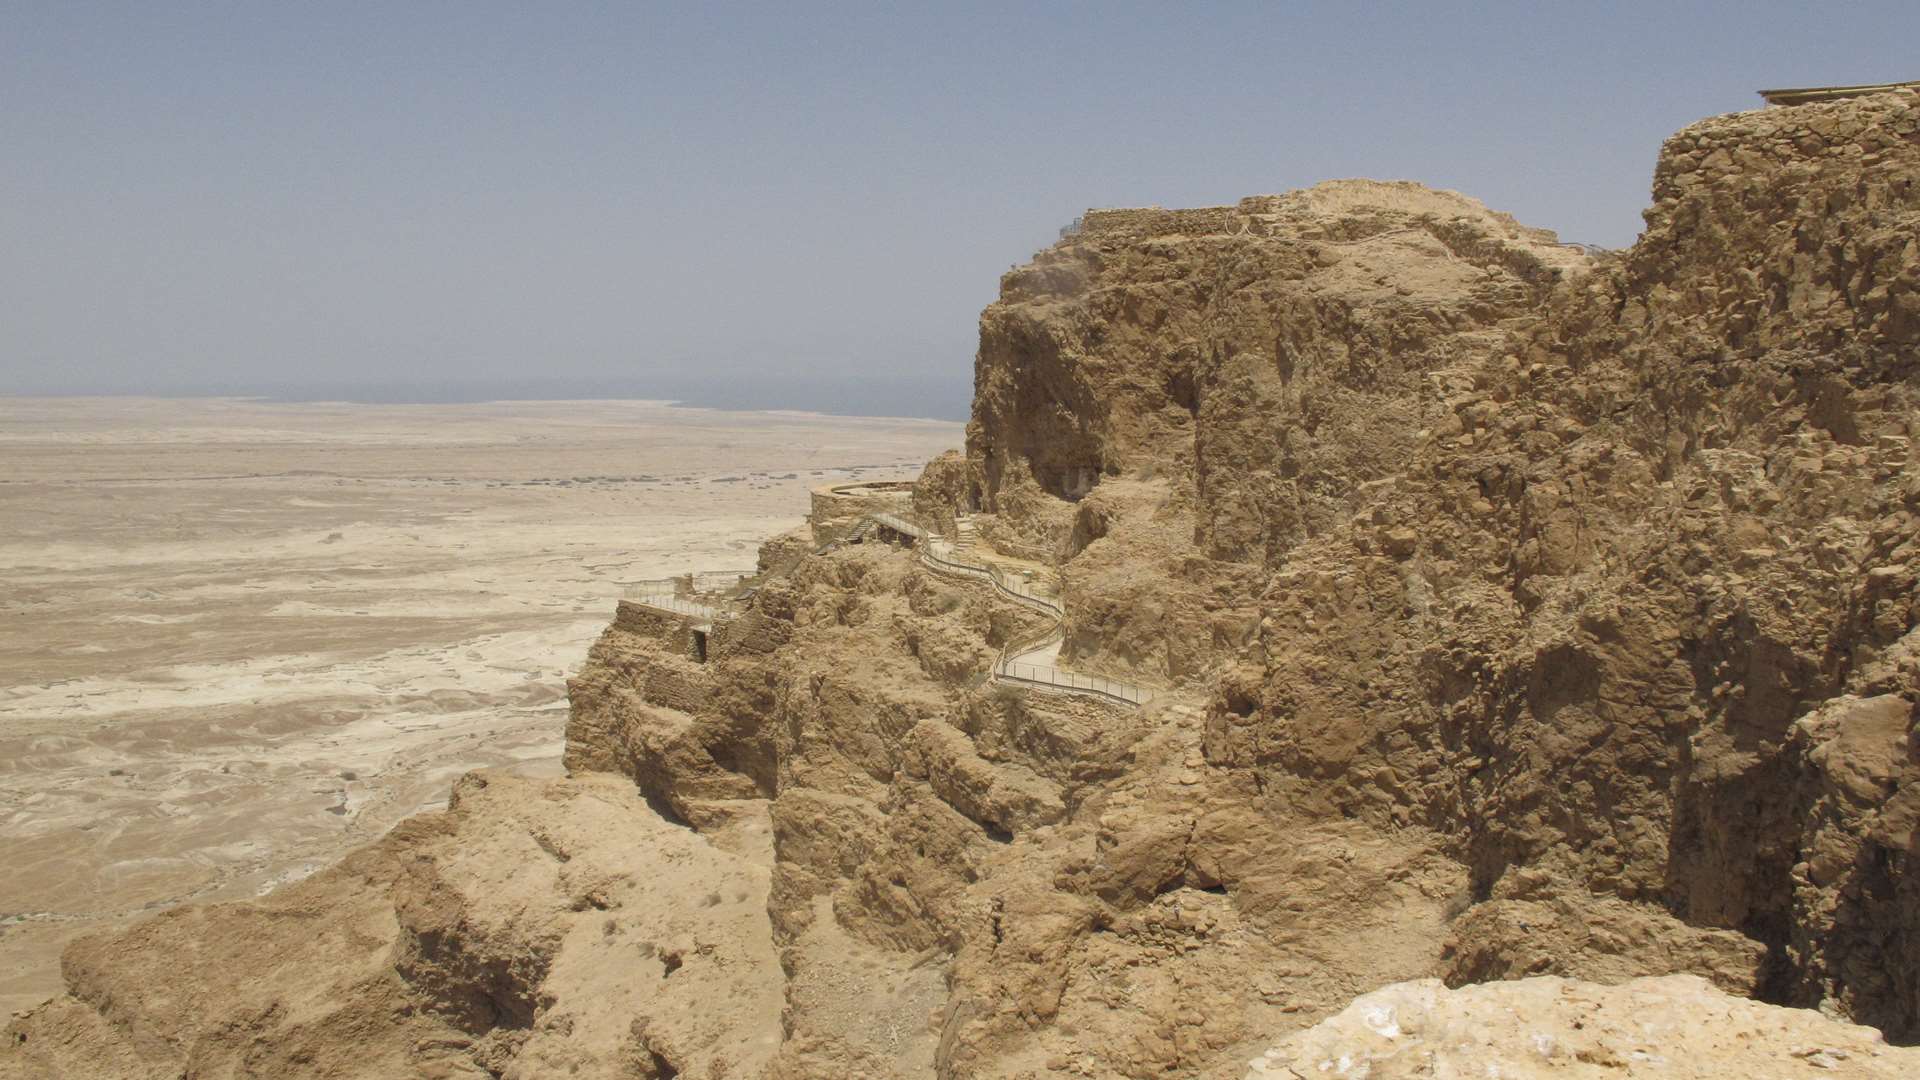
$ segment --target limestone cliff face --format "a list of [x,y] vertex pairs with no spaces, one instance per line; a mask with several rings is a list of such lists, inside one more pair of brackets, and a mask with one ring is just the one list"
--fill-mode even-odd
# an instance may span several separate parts
[[[1208,760],[1253,771],[1291,800],[1381,822],[1420,823],[1444,835],[1470,868],[1475,900],[1613,896],[1677,914],[1690,930],[1734,930],[1765,950],[1754,989],[1801,1005],[1830,1000],[1906,1039],[1920,1032],[1911,813],[1902,792],[1914,777],[1914,585],[1919,546],[1914,298],[1920,169],[1914,98],[1895,96],[1714,119],[1674,137],[1663,152],[1647,233],[1634,249],[1555,289],[1542,316],[1511,330],[1422,436],[1406,471],[1378,489],[1355,520],[1298,546],[1270,583],[1258,645],[1215,695],[1209,718]],[[1550,969],[1586,973],[1585,960],[1540,958]]]
[[1407,469],[1423,429],[1447,416],[1446,401],[1502,342],[1502,330],[1535,316],[1554,283],[1586,266],[1589,257],[1468,198],[1411,184],[1354,180],[1203,211],[1090,212],[1079,232],[1003,279],[1001,299],[982,316],[974,417],[968,432],[969,502],[984,511],[983,532],[1046,557],[1075,556],[1116,526],[1132,533],[1071,565],[1077,625],[1068,653],[1089,664],[1187,679],[1251,639],[1263,581],[1297,543],[1329,529],[1369,502],[1370,489]]
[[1001,553],[1059,564],[1069,611],[1068,661],[1160,686],[1154,706],[1128,714],[978,686],[1019,616],[984,591],[937,580],[905,553],[832,553],[802,565],[772,604],[793,627],[776,663],[741,668],[774,685],[758,724],[714,712],[704,742],[714,762],[743,758],[759,732],[777,732],[775,918],[791,970],[806,973],[858,940],[884,972],[950,954],[934,1026],[895,1054],[833,1023],[803,974],[790,983],[789,1066],[830,1070],[826,1046],[944,1075],[1198,1075],[1365,987],[1428,973],[1460,982],[1551,972],[1605,980],[1692,971],[1738,993],[1837,1008],[1910,1039],[1916,1020],[1911,814],[1916,506],[1914,341],[1915,102],[1898,96],[1721,118],[1681,133],[1663,152],[1647,234],[1629,253],[1589,254],[1449,193],[1355,180],[1210,210],[1102,212],[1004,282],[983,320],[967,454],[934,463],[914,496],[926,520],[971,519]]
[[[1906,1039],[1920,1035],[1913,817],[1915,662],[1920,326],[1920,107],[1909,93],[1713,119],[1680,133],[1663,149],[1645,236],[1630,252],[1589,257],[1444,194],[1353,182],[1207,212],[1129,212],[1088,226],[1007,279],[984,319],[967,495],[993,529],[1064,556],[1075,625],[1067,650],[1092,666],[1153,674],[1209,694],[1203,752],[1209,781],[1241,792],[1268,822],[1358,820],[1402,838],[1425,834],[1467,872],[1444,970],[1456,980],[1548,970],[1610,978],[1651,970],[1696,970],[1734,988],[1800,1004],[1831,1002]],[[1188,857],[1248,866],[1244,851],[1197,831]]]
[[1260,773],[1296,797],[1379,821],[1416,821],[1448,836],[1471,868],[1475,899],[1599,893],[1675,912],[1690,927],[1737,931],[1766,949],[1756,990],[1798,1004],[1832,1001],[1906,1039],[1920,1033],[1912,811],[1901,792],[1914,778],[1914,585],[1920,550],[1920,483],[1911,440],[1920,424],[1912,286],[1920,283],[1920,146],[1911,94],[1708,120],[1667,143],[1642,242],[1556,290],[1543,316],[1513,331],[1421,441],[1407,470],[1379,490],[1359,520],[1300,547],[1273,582],[1255,655],[1214,697],[1208,759]]
[[[1477,359],[1498,343],[1498,327],[1534,313],[1551,284],[1588,261],[1581,252],[1468,198],[1411,184],[1352,180],[1202,211],[1090,211],[1076,233],[1003,278],[1000,300],[983,313],[968,456],[979,475],[979,508],[1020,519],[1041,494],[1076,502],[1108,478],[1177,473],[1191,484],[1197,530],[1192,547],[1209,558],[1267,563],[1278,559],[1307,532],[1325,529],[1354,498],[1353,485],[1397,474],[1412,454],[1415,434],[1439,403],[1426,386],[1430,373]],[[1011,521],[1058,550],[1066,537],[1037,529],[1061,517],[1057,509],[1037,522]]]
[[[288,1013],[381,1033],[383,1062],[529,1076],[562,1059],[568,1025],[599,1032],[620,1009],[640,1020],[576,1063],[584,1075],[717,1077],[1222,1077],[1380,986],[1434,977],[1456,985],[1548,974],[1607,983],[1691,973],[1730,993],[1832,1010],[1909,1042],[1919,1036],[1920,581],[1920,100],[1900,94],[1716,118],[1680,133],[1663,149],[1644,238],[1622,254],[1577,250],[1456,194],[1357,180],[1200,211],[1103,211],[1004,281],[983,322],[966,453],[935,460],[911,492],[865,493],[958,537],[963,523],[1011,564],[1052,566],[1067,610],[1060,662],[1155,690],[1145,709],[1022,690],[993,676],[996,655],[1050,621],[982,581],[951,574],[850,520],[767,544],[758,588],[741,603],[624,604],[573,684],[564,791],[627,791],[557,834],[516,809],[488,837],[539,870],[433,871],[449,850],[372,871],[356,976],[394,996],[378,1017]],[[9,1029],[38,1049],[159,1046],[231,1060],[236,1002],[215,999],[194,1023],[112,987],[115,962],[80,949],[73,995]],[[695,898],[655,899],[675,943],[639,996],[588,1009],[643,953],[625,928],[651,877],[603,809],[646,819],[633,836],[687,873]],[[1697,984],[1665,980],[1616,995],[1561,982],[1452,997],[1430,983],[1409,990],[1444,1028],[1455,1002],[1508,1001],[1555,1011],[1664,995],[1707,1010],[1725,1006]],[[699,957],[744,1005],[707,1027],[672,998]],[[1339,1022],[1285,1043],[1302,1061],[1359,1031]],[[750,925],[727,897],[760,894],[735,859],[764,865],[764,912]],[[704,905],[729,932],[730,952],[695,931]],[[1869,1037],[1850,1031],[1832,1045],[1880,1059]],[[607,942],[589,933],[606,900]]]

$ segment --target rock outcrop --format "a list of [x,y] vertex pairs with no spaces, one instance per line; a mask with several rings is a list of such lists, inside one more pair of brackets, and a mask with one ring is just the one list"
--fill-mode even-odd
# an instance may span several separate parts
[[[1780,1062],[1894,1076],[1910,1056],[1813,1015],[1727,1000],[1726,992],[1824,1011],[1920,1040],[1920,634],[1920,125],[1920,98],[1897,93],[1717,118],[1680,132],[1663,149],[1643,239],[1621,254],[1573,248],[1462,196],[1406,184],[1350,180],[1200,211],[1102,211],[1004,281],[983,322],[966,453],[936,460],[911,492],[860,491],[943,533],[965,526],[1004,564],[1057,578],[1067,614],[1061,664],[1152,686],[1145,709],[1019,689],[993,678],[995,658],[1046,620],[985,582],[945,572],[841,505],[819,535],[770,541],[749,598],[722,606],[624,604],[573,684],[567,781],[542,789],[558,815],[586,800],[605,814],[554,856],[535,817],[485,825],[467,788],[448,822],[413,825],[339,870],[258,904],[181,914],[73,953],[70,996],[13,1025],[0,1061],[60,1062],[64,1047],[225,1063],[352,1029],[392,1065],[532,1076],[576,1053],[581,1074],[700,1077],[1232,1077],[1282,1037],[1339,1014],[1257,1065],[1326,1059],[1384,999],[1346,1003],[1390,983],[1442,979],[1385,993],[1435,1032],[1483,1031],[1463,1062],[1604,1068],[1632,1009],[1719,1010],[1776,1042],[1671,1047],[1669,1076]],[[387,996],[334,1004],[132,992],[198,937],[318,895],[354,895],[314,926],[357,942],[333,967]],[[659,862],[726,884],[691,910],[643,868]],[[738,1005],[702,1021],[671,1003],[688,970],[705,999]],[[494,843],[521,852],[490,877],[466,866]],[[646,936],[654,956],[609,973],[629,936]],[[707,927],[727,927],[728,953],[700,952]],[[1485,1018],[1506,1007],[1540,1012],[1518,1028]],[[1368,1043],[1383,1076],[1410,1060]]]
[[1669,976],[1606,987],[1546,977],[1452,989],[1433,979],[1401,984],[1363,995],[1338,1015],[1292,1037],[1251,1061],[1244,1080],[1298,1080],[1322,1075],[1387,1080],[1405,1077],[1591,1078],[1629,1076],[1679,1080],[1811,1076],[1890,1080],[1920,1072],[1920,1049],[1889,1047],[1876,1030],[1834,1021],[1807,1010],[1788,1009],[1729,997],[1694,976]]
[[65,1077],[486,1077],[617,1076],[656,1080],[678,1076],[756,1075],[780,1044],[778,971],[765,921],[767,825],[735,830],[731,852],[657,818],[628,782],[606,774],[549,782],[473,773],[456,786],[448,812],[418,816],[333,868],[256,901],[178,908],[124,934],[81,941],[64,956],[69,994],[17,1019],[6,1031],[0,1076],[30,1080]]

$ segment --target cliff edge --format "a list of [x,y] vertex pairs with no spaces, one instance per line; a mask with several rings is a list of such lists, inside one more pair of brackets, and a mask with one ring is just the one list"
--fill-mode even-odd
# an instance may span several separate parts
[[1809,1009],[1920,1041],[1920,634],[1920,96],[1907,91],[1719,117],[1685,129],[1663,146],[1644,236],[1624,253],[1575,248],[1456,193],[1358,179],[1201,210],[1098,211],[1003,282],[982,323],[966,449],[933,461],[912,488],[822,494],[813,532],[770,540],[751,580],[625,601],[572,686],[566,780],[542,787],[470,777],[450,814],[411,824],[339,868],[259,902],[182,911],[68,954],[69,995],[15,1021],[0,1042],[0,1075],[586,1075],[648,1077],[1233,1077],[1327,1056],[1378,1008],[1414,1007],[1435,1031],[1487,1033],[1447,1059],[1483,1071],[1549,1032],[1546,1066],[1592,1071],[1634,1009],[1735,1016],[1766,1038],[1750,1046],[1664,1041],[1639,1074],[1900,1075],[1916,1055]]

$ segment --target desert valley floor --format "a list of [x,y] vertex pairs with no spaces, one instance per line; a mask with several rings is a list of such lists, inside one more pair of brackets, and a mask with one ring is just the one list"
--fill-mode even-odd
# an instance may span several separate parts
[[459,773],[482,765],[557,772],[567,679],[628,583],[693,569],[751,568],[760,539],[801,522],[811,485],[906,476],[962,437],[957,423],[710,411],[634,401],[395,406],[272,403],[231,399],[0,399],[0,830],[0,1014],[31,1006],[59,989],[58,952],[73,937],[187,900],[245,896],[311,872],[413,812],[440,802]]

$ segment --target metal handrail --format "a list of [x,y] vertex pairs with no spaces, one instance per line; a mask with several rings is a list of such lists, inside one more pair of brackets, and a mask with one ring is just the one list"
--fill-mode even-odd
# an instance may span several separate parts
[[1016,638],[1003,647],[994,667],[994,675],[998,678],[1042,687],[1096,695],[1131,705],[1143,705],[1153,695],[1142,688],[1101,676],[1080,675],[1050,665],[1019,662],[1018,658],[1065,639],[1065,622],[1057,622],[1038,633]]
[[752,577],[758,573],[757,568],[741,570],[703,571],[692,574],[692,586],[695,592],[711,592],[722,591],[736,587],[742,580]]
[[1064,617],[1064,608],[1060,602],[1040,593],[1029,584],[1014,577],[998,567],[956,557],[950,552],[941,552],[936,544],[930,543],[923,552],[923,561],[936,564],[942,568],[965,575],[986,580],[1013,599],[1038,608],[1055,617]]
[[925,527],[892,514],[881,512],[874,512],[865,515],[880,524],[895,531],[925,541],[929,536],[929,532]]
[[1013,663],[1005,665],[996,675],[1000,679],[1042,688],[1101,697],[1124,705],[1139,706],[1151,698],[1148,692],[1140,688],[1098,676],[1078,675],[1051,667]]
[[[1062,599],[1041,593],[1032,583],[1000,566],[959,556],[938,532],[912,520],[884,512],[866,514],[863,519],[920,541],[920,559],[928,568],[985,581],[1003,595],[1050,617],[1046,626],[1007,641],[996,657],[991,671],[994,679],[1040,689],[1093,696],[1124,705],[1139,706],[1151,698],[1148,690],[1109,678],[1065,671],[1053,665],[1021,662],[1019,658],[1065,640],[1065,607]],[[678,594],[684,586],[702,594],[742,588],[749,594],[757,584],[782,575],[807,556],[803,550],[784,566],[763,574],[756,571],[705,571],[674,577],[644,580],[628,584],[637,591],[631,602],[659,611],[715,623],[722,615],[721,608],[687,599]]]
[[995,577],[986,565],[954,557],[938,550],[936,546],[930,545],[923,554],[924,560],[938,564],[942,567],[961,574],[995,582]]
[[993,678],[1039,688],[1095,696],[1125,705],[1138,706],[1150,699],[1151,693],[1142,688],[1100,676],[1080,675],[1053,666],[1017,662],[1018,658],[1065,639],[1065,610],[1062,601],[1039,593],[1031,584],[1016,577],[998,566],[956,556],[936,533],[890,514],[874,513],[865,516],[898,532],[922,539],[921,560],[928,567],[987,581],[1006,596],[1050,615],[1052,623],[1040,631],[1015,638],[1002,647],[992,669]]
[[1065,633],[1065,623],[1057,621],[1033,632],[1010,639],[1002,648],[997,663],[1005,663],[1044,648],[1058,641],[1064,641]]
[[636,598],[632,602],[648,607],[675,614],[694,616],[711,622],[721,614],[717,608],[669,595],[649,595]]

